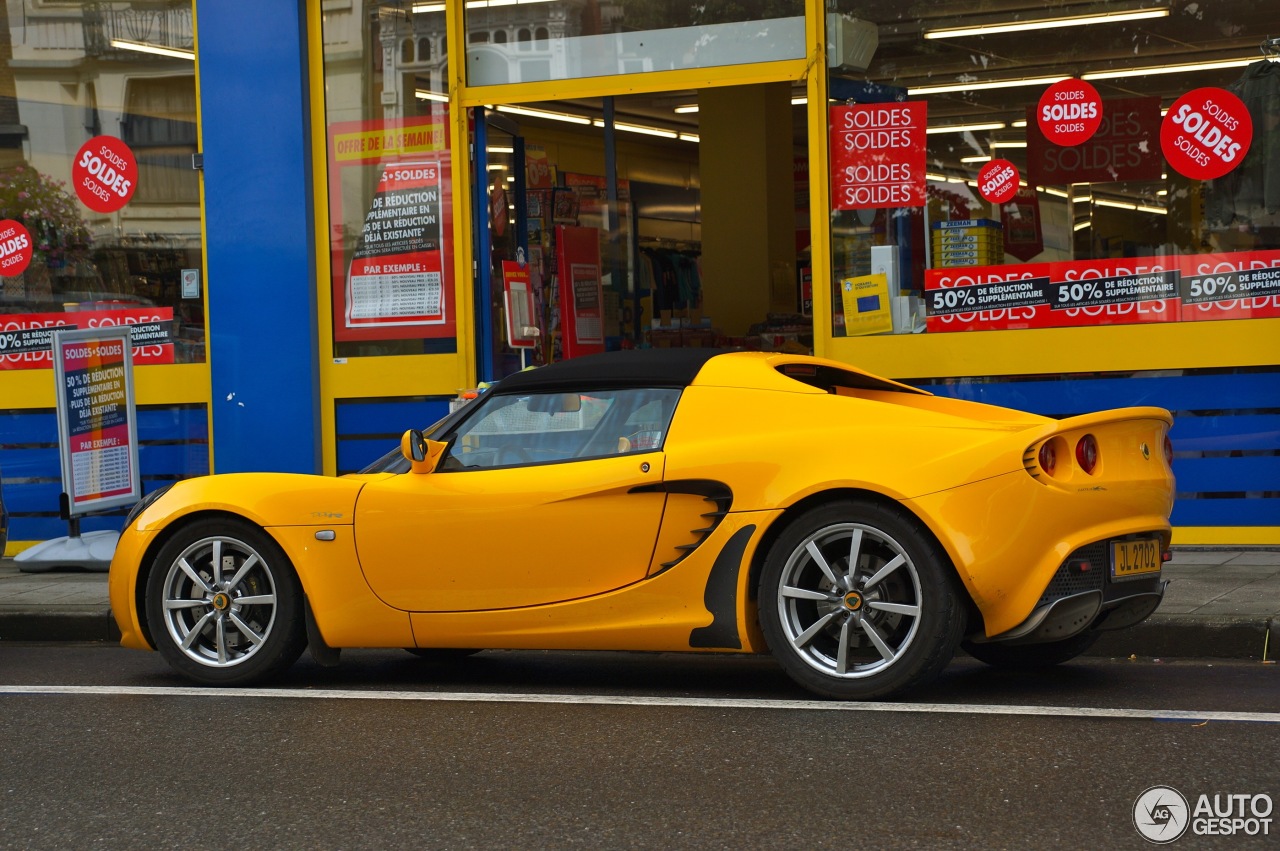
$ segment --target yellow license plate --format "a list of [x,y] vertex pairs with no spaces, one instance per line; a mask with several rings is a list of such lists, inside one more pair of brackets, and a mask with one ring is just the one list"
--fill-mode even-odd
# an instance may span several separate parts
[[1111,542],[1111,570],[1113,579],[1122,579],[1143,576],[1160,572],[1162,565],[1162,553],[1159,540],[1154,538],[1147,538]]

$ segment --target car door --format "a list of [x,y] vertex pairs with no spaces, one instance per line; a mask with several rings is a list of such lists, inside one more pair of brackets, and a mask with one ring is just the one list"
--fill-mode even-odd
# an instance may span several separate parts
[[[651,404],[633,391],[576,396],[574,411],[533,399],[491,400],[490,411],[468,419],[450,439],[449,451],[436,472],[403,474],[366,485],[356,506],[355,529],[358,556],[370,587],[389,605],[411,611],[467,611],[535,606],[601,594],[642,580],[648,572],[663,512],[661,435],[674,407],[674,396]],[[653,423],[655,409],[665,418]]]

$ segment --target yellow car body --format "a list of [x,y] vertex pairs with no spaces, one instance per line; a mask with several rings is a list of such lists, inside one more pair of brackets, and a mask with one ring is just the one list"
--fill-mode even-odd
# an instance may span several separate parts
[[[209,683],[250,681],[291,663],[307,641],[317,652],[349,647],[578,649],[762,653],[788,644],[780,660],[803,685],[823,695],[857,698],[890,695],[936,674],[962,638],[976,656],[1007,641],[1017,661],[1108,625],[1126,627],[1154,611],[1164,587],[1149,551],[1168,547],[1174,484],[1167,452],[1168,411],[1133,407],[1061,420],[933,395],[830,361],[795,355],[751,353],[666,354],[620,353],[530,371],[506,380],[423,437],[405,436],[445,457],[406,459],[398,470],[331,477],[278,473],[222,474],[178,482],[130,516],[109,571],[111,604],[127,647],[163,650],[183,673]],[[671,363],[682,376],[639,400],[661,428],[599,438],[632,387],[657,388]],[[219,523],[270,539],[245,547],[253,587],[228,585],[243,563],[223,553]],[[571,432],[594,442],[569,458],[532,455],[540,441],[558,447]],[[268,628],[294,633],[280,661],[240,664],[273,642]],[[501,431],[518,418],[572,423],[572,428]],[[295,580],[303,598],[296,612],[283,606]],[[1054,582],[1072,592],[1055,616]],[[491,426],[466,428],[501,402]],[[191,569],[201,551],[224,567]],[[285,560],[258,576],[277,545]],[[618,372],[618,357],[641,367]],[[934,616],[936,597],[953,598]]]

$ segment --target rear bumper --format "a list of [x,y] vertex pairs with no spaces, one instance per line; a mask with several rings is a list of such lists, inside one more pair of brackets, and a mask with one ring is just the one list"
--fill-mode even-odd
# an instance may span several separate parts
[[1109,555],[1110,539],[1077,549],[1062,563],[1029,616],[1021,623],[1009,630],[990,637],[974,637],[975,641],[1017,644],[1032,644],[1063,640],[1089,630],[1118,630],[1133,626],[1149,617],[1159,606],[1168,583],[1157,573],[1117,581],[1111,576]]

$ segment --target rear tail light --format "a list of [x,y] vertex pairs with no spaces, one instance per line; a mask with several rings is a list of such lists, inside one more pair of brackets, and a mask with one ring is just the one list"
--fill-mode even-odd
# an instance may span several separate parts
[[1056,466],[1056,452],[1052,442],[1046,442],[1039,450],[1038,460],[1041,468],[1049,475],[1053,476]]
[[1098,460],[1098,448],[1096,438],[1091,434],[1085,434],[1077,443],[1075,451],[1076,460],[1083,471],[1088,474],[1093,474],[1097,466]]

